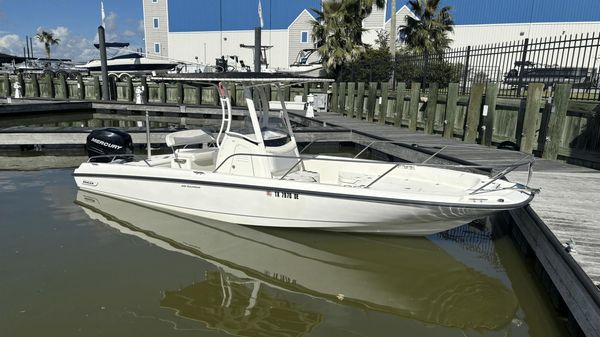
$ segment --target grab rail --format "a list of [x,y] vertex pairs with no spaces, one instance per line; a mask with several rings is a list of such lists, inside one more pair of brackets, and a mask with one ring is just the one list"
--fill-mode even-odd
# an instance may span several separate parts
[[[237,153],[229,155],[211,172],[215,173],[227,162],[235,157],[241,156],[271,158],[295,159],[299,160],[278,179],[283,180],[295,168],[306,160],[328,161],[339,162],[362,163],[368,163],[382,165],[394,165],[389,169],[380,175],[373,181],[362,188],[368,188],[397,168],[401,166],[432,167],[454,169],[488,169],[503,168],[503,170],[489,178],[492,179],[469,194],[474,194],[482,190],[494,182],[505,177],[509,173],[521,166],[528,165],[528,178],[527,185],[529,183],[532,172],[533,163],[535,159],[531,155],[527,155],[512,163],[503,165],[473,165],[451,164],[404,163],[395,163],[367,160],[363,160],[340,158],[320,158],[317,156],[290,156],[266,154]],[[524,188],[534,193],[537,191],[524,184]]]

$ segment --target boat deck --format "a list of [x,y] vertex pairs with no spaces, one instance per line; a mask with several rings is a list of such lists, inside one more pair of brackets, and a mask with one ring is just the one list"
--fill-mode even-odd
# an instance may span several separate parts
[[[531,186],[541,189],[541,193],[535,197],[531,206],[562,244],[569,246],[570,254],[596,284],[600,284],[600,207],[596,206],[597,198],[600,193],[600,171],[555,161],[536,158]],[[520,152],[503,150],[476,144],[466,144],[459,140],[442,138],[438,135],[430,135],[388,125],[377,124],[346,117],[336,113],[327,112],[320,114],[312,120],[348,129],[357,136],[405,143],[416,149],[420,148],[435,152],[445,145],[456,146],[445,149],[442,153],[447,160],[478,165],[488,165],[503,164],[521,159],[524,155]],[[520,170],[510,173],[508,179],[522,181],[527,180],[527,171]],[[383,150],[389,149],[388,153],[394,151],[394,145],[382,143],[378,146],[374,144],[373,148]],[[430,155],[412,158],[417,162]],[[403,152],[401,148],[395,152]]]

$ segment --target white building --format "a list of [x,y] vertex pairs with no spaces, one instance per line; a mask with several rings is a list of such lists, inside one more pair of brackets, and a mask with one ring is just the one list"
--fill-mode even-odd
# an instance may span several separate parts
[[[243,2],[244,8],[229,8],[229,12],[221,9],[217,12],[198,14],[198,9],[190,8],[190,12],[196,12],[199,21],[206,20],[216,16],[221,16],[221,26],[197,24],[198,29],[192,24],[175,25],[173,21],[179,22],[193,21],[187,10],[191,3],[216,4],[216,0],[187,2],[183,0],[143,0],[145,39],[145,48],[150,55],[184,61],[189,63],[214,64],[215,60],[222,56],[236,56],[248,65],[253,65],[253,50],[249,48],[241,48],[240,45],[254,45],[254,26],[258,25],[258,16],[254,0]],[[320,0],[261,0],[265,3],[279,7],[277,19],[282,12],[289,14],[278,23],[262,30],[262,46],[273,46],[266,53],[269,68],[286,68],[295,61],[300,50],[313,47],[311,32],[315,18],[307,8],[313,8],[319,4]],[[459,20],[454,28],[452,47],[460,47],[514,41],[518,40],[600,32],[600,20],[588,22],[550,22],[461,24]],[[375,7],[370,16],[364,20],[363,25],[366,31],[363,35],[363,42],[371,45],[375,43],[378,30],[390,30],[390,20],[387,9],[379,10]],[[414,16],[407,6],[401,5],[397,12],[397,27],[403,26],[407,16]],[[455,5],[454,12],[463,9],[470,3],[466,0],[455,0],[450,2],[463,3],[460,8]],[[228,0],[220,0],[222,5],[228,4]],[[479,14],[468,12],[472,17]],[[238,29],[227,29],[234,26]],[[281,10],[281,6],[289,7]],[[247,22],[257,22],[252,25]],[[559,0],[548,0],[554,2]]]

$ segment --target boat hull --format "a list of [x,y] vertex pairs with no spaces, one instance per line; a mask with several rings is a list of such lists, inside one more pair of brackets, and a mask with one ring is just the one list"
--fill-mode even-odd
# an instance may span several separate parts
[[[233,223],[255,226],[313,229],[335,231],[405,235],[427,235],[444,231],[489,215],[500,209],[494,208],[454,206],[431,202],[419,202],[389,198],[379,198],[365,193],[363,189],[337,187],[327,192],[312,187],[319,184],[292,182],[281,182],[277,185],[268,185],[274,179],[267,179],[261,186],[255,183],[256,178],[228,176],[206,173],[202,174],[188,172],[184,174],[196,174],[195,178],[184,175],[172,177],[157,175],[145,175],[103,174],[101,169],[94,172],[84,170],[80,167],[74,174],[77,185],[81,190],[89,191],[140,204],[195,216]],[[219,178],[234,180],[225,182]],[[108,166],[97,164],[93,166]]]

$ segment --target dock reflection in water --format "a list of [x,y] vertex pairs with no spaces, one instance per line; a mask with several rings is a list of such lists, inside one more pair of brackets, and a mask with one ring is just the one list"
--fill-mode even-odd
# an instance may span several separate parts
[[164,249],[198,257],[216,266],[216,270],[207,272],[204,280],[178,289],[165,289],[160,305],[172,309],[174,315],[203,322],[209,327],[235,335],[250,336],[301,336],[311,331],[323,320],[322,314],[291,300],[296,296],[281,296],[273,289],[371,311],[376,311],[418,321],[425,325],[481,331],[510,330],[519,305],[515,294],[500,278],[470,267],[459,261],[440,246],[425,238],[406,238],[352,235],[336,233],[296,231],[247,227],[207,220],[191,219],[79,190],[76,203],[93,219],[103,222],[125,234],[134,235]]

